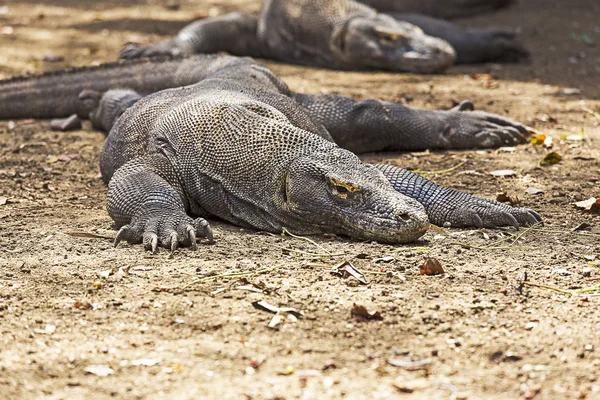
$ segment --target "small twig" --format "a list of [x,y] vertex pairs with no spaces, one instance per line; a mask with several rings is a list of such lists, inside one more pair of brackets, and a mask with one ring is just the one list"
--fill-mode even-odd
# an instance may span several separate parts
[[527,281],[522,281],[523,285],[534,287],[536,287],[548,290],[566,294],[571,294],[573,293],[569,290],[563,289],[551,286],[536,283]]
[[466,163],[463,161],[454,166],[447,169],[430,171],[420,170],[413,170],[412,172],[423,176],[435,174],[440,174],[447,173],[451,172],[464,165]]
[[392,250],[392,252],[398,252],[411,251],[424,252],[428,250],[428,247],[420,246],[416,246],[418,247],[402,247]]
[[297,235],[293,234],[287,230],[288,229],[284,227],[283,229],[282,227],[282,236],[285,236],[285,234],[298,239],[304,240],[321,249],[327,253],[327,254],[331,254],[331,252],[311,239],[307,237]]
[[[460,242],[451,242],[448,244],[459,245],[465,248],[471,249],[486,250],[495,250],[517,248],[527,248],[531,246],[514,246],[514,244],[526,234],[533,229],[541,223],[537,223],[521,231],[517,235],[509,233],[510,236],[497,240],[493,242],[488,246],[478,246]],[[496,245],[507,241],[513,239],[507,246],[496,246]]]
[[571,290],[567,289],[563,289],[556,287],[527,281],[523,281],[523,284],[529,286],[536,287],[548,290],[566,294],[575,295],[591,292],[598,290],[600,290],[600,286],[595,286],[586,288]]
[[493,250],[510,249],[529,248],[532,246],[514,246],[510,245],[504,246],[481,246],[471,245],[466,243],[456,242],[451,242],[448,244],[453,245],[458,245],[464,248],[470,249],[483,250]]

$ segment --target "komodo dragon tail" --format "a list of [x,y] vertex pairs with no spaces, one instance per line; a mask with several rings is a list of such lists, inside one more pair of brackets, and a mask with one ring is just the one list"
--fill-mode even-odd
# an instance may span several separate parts
[[234,61],[234,57],[210,55],[200,55],[195,57],[170,59],[158,58],[115,62],[89,67],[78,67],[35,75],[28,75],[0,80],[0,119],[37,118],[52,118],[65,117],[76,113],[82,117],[87,117],[84,105],[79,99],[79,94],[86,89],[102,93],[112,89],[131,89],[141,94],[148,94],[164,89],[192,84],[199,81],[213,70]]

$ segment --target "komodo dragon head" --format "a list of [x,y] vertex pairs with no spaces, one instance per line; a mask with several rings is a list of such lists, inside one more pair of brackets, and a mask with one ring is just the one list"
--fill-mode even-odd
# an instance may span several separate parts
[[385,243],[401,243],[414,241],[425,233],[429,226],[429,222],[423,206],[415,200],[397,192],[379,170],[362,162],[353,154],[343,151],[317,159],[313,155],[300,157],[293,161],[286,172],[281,197],[283,201],[283,211],[292,213],[301,224],[314,231],[317,226],[320,232],[343,234],[362,240],[373,240]]
[[420,28],[409,23],[397,21],[387,15],[379,14],[375,17],[363,17],[351,18],[344,24],[343,28],[334,33],[332,43],[333,51],[345,62],[352,66],[360,65],[372,68],[399,71],[423,73],[435,73],[445,71],[456,59],[456,52],[449,43],[444,40],[424,34]]

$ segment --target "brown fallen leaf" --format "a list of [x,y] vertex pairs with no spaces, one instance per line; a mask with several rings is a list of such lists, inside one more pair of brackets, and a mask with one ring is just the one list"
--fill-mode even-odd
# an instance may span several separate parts
[[74,301],[73,308],[82,309],[92,309],[93,307],[91,303],[87,302]]
[[351,276],[358,280],[362,284],[367,284],[367,281],[364,275],[349,262],[345,261],[331,268],[331,273],[335,275],[343,278],[341,279],[346,279]]
[[554,164],[558,163],[562,160],[562,156],[558,153],[556,152],[552,152],[547,154],[541,162],[541,164]]
[[572,203],[572,205],[581,210],[585,213],[598,214],[600,214],[600,198],[598,199],[597,199],[593,197],[579,202]]
[[444,274],[445,272],[439,260],[434,258],[427,258],[424,263],[422,267],[420,269],[420,274],[423,275],[437,275]]
[[496,200],[500,202],[506,203],[510,203],[511,205],[515,205],[520,203],[521,201],[517,194],[511,191],[505,191],[507,192],[498,193],[497,196]]
[[380,311],[368,311],[364,306],[354,303],[351,312],[351,316],[358,322],[364,322],[376,320],[379,321],[383,320],[383,318],[379,312]]

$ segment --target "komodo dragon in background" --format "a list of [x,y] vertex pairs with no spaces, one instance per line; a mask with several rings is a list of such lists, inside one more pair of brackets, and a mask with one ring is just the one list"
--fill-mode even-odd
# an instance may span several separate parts
[[360,239],[392,243],[411,242],[424,234],[430,223],[439,225],[488,227],[530,225],[542,220],[534,210],[515,207],[441,187],[409,171],[394,166],[363,163],[352,151],[409,150],[485,147],[522,143],[527,132],[522,125],[495,114],[469,110],[467,102],[450,111],[414,109],[395,103],[370,99],[358,102],[339,95],[314,95],[295,93],[268,69],[251,59],[224,55],[202,55],[182,59],[123,62],[0,81],[0,118],[43,118],[67,116],[75,112],[90,117],[94,126],[109,132],[100,159],[102,178],[108,184],[107,209],[119,228],[115,241],[143,242],[146,248],[196,246],[196,237],[203,236],[212,240],[211,228],[203,217],[216,216],[239,226],[279,233],[284,227],[298,234],[337,233]]
[[[160,55],[186,55],[200,53],[205,54],[225,51],[233,55],[269,58],[291,63],[341,69],[378,69],[424,73],[442,72],[454,63],[472,63],[494,61],[516,61],[527,56],[528,52],[515,40],[514,33],[506,29],[464,29],[452,23],[414,12],[422,12],[440,16],[465,14],[495,8],[507,4],[508,0],[364,0],[360,2],[351,0],[264,0],[259,15],[236,12],[212,18],[201,19],[185,27],[172,39],[144,48],[128,43],[121,52],[120,57],[128,59]],[[376,9],[361,3],[367,3],[380,10],[385,10],[387,14],[379,13]]]

